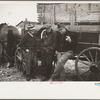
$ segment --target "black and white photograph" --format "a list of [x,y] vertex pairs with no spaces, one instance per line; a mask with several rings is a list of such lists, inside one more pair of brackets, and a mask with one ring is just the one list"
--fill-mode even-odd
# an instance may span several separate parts
[[[65,88],[65,81],[67,86],[72,87],[74,83],[78,85],[86,82],[90,83],[93,82],[98,82],[92,84],[100,86],[100,43],[100,2],[80,2],[76,1],[72,2],[67,2],[55,1],[56,2],[45,1],[0,1],[0,83],[4,82],[5,86],[7,82],[13,82],[19,84],[16,82],[22,82],[26,88],[25,84],[29,83],[33,84],[37,83],[41,85],[46,82],[53,86],[53,87],[58,86],[58,87],[64,84]],[[53,97],[51,90],[52,98],[57,98],[57,96]],[[91,95],[93,99],[96,96]],[[82,87],[88,87],[88,85]],[[76,89],[78,87],[73,87]],[[76,96],[70,97],[72,98]],[[35,96],[38,97],[38,95]],[[21,85],[23,88],[22,84]]]
[[100,88],[100,2],[94,1],[96,2],[90,1],[0,1],[0,99],[100,99],[100,94],[99,96],[100,91],[99,86]]
[[100,2],[86,1],[0,1],[0,99],[100,99],[100,94],[99,96],[100,91],[99,86],[100,88]]

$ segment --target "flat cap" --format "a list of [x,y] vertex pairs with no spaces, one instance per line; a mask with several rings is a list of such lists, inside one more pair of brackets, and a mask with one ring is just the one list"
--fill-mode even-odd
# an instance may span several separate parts
[[58,23],[57,27],[60,28],[65,28],[65,25],[62,23]]

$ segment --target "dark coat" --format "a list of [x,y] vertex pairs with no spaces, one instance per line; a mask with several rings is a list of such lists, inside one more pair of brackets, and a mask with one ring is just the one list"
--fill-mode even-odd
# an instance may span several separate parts
[[[56,40],[56,50],[59,52],[66,52],[70,50],[75,51],[76,50],[77,42],[77,37],[76,36],[71,33],[73,32],[71,32],[67,30],[66,29],[66,33],[62,34],[61,35],[58,31],[57,33]],[[66,42],[66,36],[70,36],[71,40],[71,42],[70,44],[67,40]]]
[[[49,50],[50,51],[51,50],[52,51],[53,50],[54,52],[55,48],[55,38],[56,32],[52,30],[50,30],[52,31],[48,33],[46,32],[43,33],[43,37],[40,42],[41,49],[44,49],[45,48]],[[42,28],[38,31],[37,35],[41,38],[41,32],[46,28]]]
[[42,47],[46,47],[47,49],[54,50],[55,48],[55,39],[54,34],[55,34],[53,30],[50,30],[52,31],[48,33],[44,33],[44,35],[42,39],[41,44]]
[[[46,28],[41,28],[38,32],[37,34],[38,34],[41,39],[41,42],[40,41],[41,51],[41,58],[42,64],[41,71],[41,75],[45,76],[46,77],[50,77],[51,73],[52,73],[53,69],[52,63],[54,59],[55,47],[55,36],[56,34],[52,29],[51,32],[47,33],[48,32],[44,32],[43,31],[44,29]],[[43,32],[43,33],[42,39],[41,37],[41,33]]]
[[27,35],[26,33],[20,42],[19,45],[22,49],[26,50],[24,49],[28,49],[32,51],[36,51],[37,47],[37,43],[35,34],[34,33],[33,38],[27,31]]

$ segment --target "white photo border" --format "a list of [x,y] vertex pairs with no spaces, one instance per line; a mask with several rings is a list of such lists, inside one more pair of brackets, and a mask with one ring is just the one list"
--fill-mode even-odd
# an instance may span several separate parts
[[[0,82],[0,99],[100,99],[100,82],[80,82],[75,81],[71,82],[54,82],[54,84],[52,84],[49,82]],[[7,3],[14,2],[14,3],[18,2],[22,3],[27,2],[46,3],[81,3],[79,2],[84,3],[100,3],[99,1],[0,1],[0,3],[2,2]]]

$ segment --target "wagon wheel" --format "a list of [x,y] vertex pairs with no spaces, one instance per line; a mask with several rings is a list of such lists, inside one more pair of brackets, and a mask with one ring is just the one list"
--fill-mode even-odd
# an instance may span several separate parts
[[22,49],[18,47],[15,53],[15,67],[16,67],[18,71],[22,71],[24,74],[25,70],[25,64],[24,59],[22,53]]
[[2,44],[0,42],[0,65],[2,62]]
[[76,74],[77,74],[79,79],[83,81],[100,81],[100,48],[98,47],[91,47],[89,48],[88,48],[82,51],[78,56],[76,60],[75,65]]
[[2,53],[2,44],[0,42],[0,56]]
[[2,46],[0,42],[0,64],[2,61],[1,62],[2,57]]

